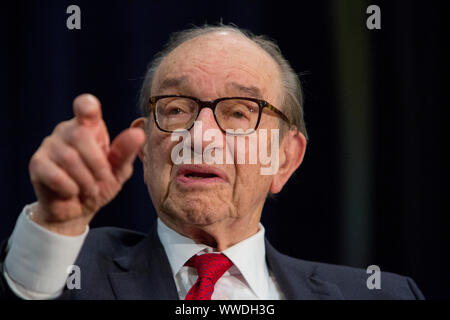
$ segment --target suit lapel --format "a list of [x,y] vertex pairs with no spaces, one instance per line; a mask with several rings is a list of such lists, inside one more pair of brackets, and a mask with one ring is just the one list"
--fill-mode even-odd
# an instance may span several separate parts
[[337,285],[323,280],[315,273],[315,268],[314,263],[308,262],[283,255],[270,245],[266,239],[266,258],[269,268],[275,277],[276,281],[287,300],[337,300],[344,299]]
[[121,271],[113,272],[108,275],[110,281],[115,295],[119,299],[140,299],[157,300],[161,299],[174,300],[179,299],[172,272],[164,249],[158,237],[155,224],[148,236],[144,240],[134,247],[127,250],[125,254],[117,257],[114,261]]
[[[119,271],[109,273],[108,276],[117,299],[179,300],[178,294],[168,259],[164,249],[158,237],[155,224],[147,237],[135,247],[126,250],[124,254],[113,259]],[[280,253],[266,240],[266,259],[269,267],[286,299],[291,300],[305,300],[344,299],[337,285],[323,280],[316,274],[314,263],[292,258]]]

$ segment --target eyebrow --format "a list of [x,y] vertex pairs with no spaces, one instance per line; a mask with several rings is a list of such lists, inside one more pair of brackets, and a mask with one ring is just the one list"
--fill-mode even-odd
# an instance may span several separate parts
[[[182,77],[170,78],[165,78],[158,87],[159,91],[164,91],[170,89],[178,88],[189,85],[189,76],[180,76]],[[254,86],[247,86],[240,84],[236,82],[230,82],[226,84],[227,87],[231,87],[232,89],[240,92],[254,98],[262,99],[262,95],[261,91],[258,87]]]
[[178,88],[188,83],[188,77],[186,76],[180,76],[182,77],[172,78],[165,78],[161,83],[158,88],[160,91],[164,91],[168,89]]
[[262,95],[261,91],[258,87],[252,86],[245,86],[241,84],[234,82],[232,82],[228,84],[230,86],[235,90],[239,91],[250,96],[251,97],[259,99],[263,98],[262,97]]

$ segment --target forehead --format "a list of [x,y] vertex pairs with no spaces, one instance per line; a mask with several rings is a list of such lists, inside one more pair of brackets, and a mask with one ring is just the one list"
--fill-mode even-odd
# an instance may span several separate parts
[[152,85],[152,94],[159,93],[168,88],[183,88],[192,91],[198,91],[197,95],[202,93],[212,99],[212,95],[234,92],[241,92],[246,95],[255,96],[259,93],[265,99],[276,99],[280,89],[280,79],[278,66],[269,54],[252,41],[234,32],[212,32],[187,41],[176,48],[163,60],[155,75]]

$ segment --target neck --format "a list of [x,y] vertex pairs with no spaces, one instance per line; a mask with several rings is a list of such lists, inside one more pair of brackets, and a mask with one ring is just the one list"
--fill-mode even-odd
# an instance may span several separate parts
[[234,245],[244,240],[257,233],[259,229],[260,214],[254,218],[236,218],[231,220],[227,219],[215,222],[205,225],[199,225],[177,220],[165,215],[159,215],[160,219],[169,227],[180,234],[191,239],[197,243],[201,243],[210,246],[216,251],[221,252]]

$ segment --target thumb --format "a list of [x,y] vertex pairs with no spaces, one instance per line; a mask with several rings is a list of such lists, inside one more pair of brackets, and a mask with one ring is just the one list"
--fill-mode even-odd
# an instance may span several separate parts
[[130,128],[125,130],[116,137],[112,143],[108,156],[108,159],[111,165],[113,173],[120,184],[122,184],[130,177],[133,170],[132,164],[145,141],[145,134],[142,128]]

